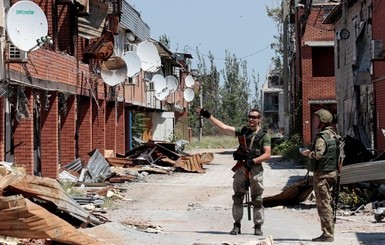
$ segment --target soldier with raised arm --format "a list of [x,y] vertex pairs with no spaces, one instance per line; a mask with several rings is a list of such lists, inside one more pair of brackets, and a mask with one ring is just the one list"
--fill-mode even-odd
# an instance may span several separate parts
[[244,208],[243,203],[245,196],[245,188],[249,179],[251,199],[253,206],[254,235],[262,236],[263,233],[261,228],[264,222],[264,210],[262,200],[262,194],[264,189],[263,182],[263,168],[262,163],[270,158],[271,154],[271,135],[261,128],[261,114],[259,110],[255,109],[251,109],[248,113],[248,125],[241,127],[235,127],[227,125],[213,116],[205,108],[198,108],[197,111],[202,117],[206,118],[215,126],[226,134],[239,137],[244,137],[246,144],[240,145],[234,155],[234,160],[237,160],[237,164],[233,168],[234,173],[233,180],[233,187],[234,193],[232,197],[233,201],[232,214],[234,221],[233,228],[229,233],[233,235],[241,234],[241,223]]

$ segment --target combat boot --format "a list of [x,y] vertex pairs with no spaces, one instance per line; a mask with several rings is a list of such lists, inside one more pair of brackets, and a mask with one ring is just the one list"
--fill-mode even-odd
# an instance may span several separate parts
[[319,242],[333,242],[334,240],[334,238],[329,236],[325,236],[324,234],[316,238],[313,238],[312,241]]
[[263,233],[261,229],[261,225],[255,225],[254,228],[254,235],[258,236],[262,236],[263,234]]
[[236,235],[241,234],[241,224],[239,223],[234,223],[233,229],[230,231],[231,236],[232,235]]

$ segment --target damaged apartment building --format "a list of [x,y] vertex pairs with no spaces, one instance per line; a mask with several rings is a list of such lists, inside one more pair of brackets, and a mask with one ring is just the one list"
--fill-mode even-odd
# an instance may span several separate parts
[[[89,0],[27,1],[5,0],[0,3],[1,56],[0,115],[0,156],[2,160],[25,168],[27,174],[56,178],[61,166],[76,159],[80,159],[85,162],[90,158],[90,152],[97,148],[103,155],[107,150],[114,155],[124,153],[132,148],[134,119],[139,112],[143,115],[145,124],[140,136],[143,141],[154,140],[164,141],[172,139],[176,133],[183,138],[188,138],[187,108],[191,95],[185,100],[185,77],[191,77],[188,65],[191,54],[172,52],[161,43],[151,38],[149,26],[142,21],[140,14],[127,1],[109,0]],[[173,90],[163,94],[159,92],[166,86],[153,83],[155,78],[171,78]],[[153,51],[149,57],[143,56],[148,50]],[[154,64],[143,68],[143,64]],[[128,54],[128,62],[123,58]],[[142,55],[138,52],[141,47]]]

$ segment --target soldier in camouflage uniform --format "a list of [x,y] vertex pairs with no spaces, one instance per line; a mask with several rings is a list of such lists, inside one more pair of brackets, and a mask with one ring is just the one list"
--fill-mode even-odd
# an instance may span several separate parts
[[244,209],[243,203],[245,196],[245,189],[246,181],[249,181],[250,187],[251,200],[253,204],[254,235],[263,235],[261,227],[264,222],[264,211],[262,203],[262,194],[264,189],[263,184],[263,170],[262,163],[270,158],[271,154],[271,136],[262,129],[260,125],[261,121],[261,115],[259,110],[255,109],[250,110],[248,114],[248,125],[243,127],[233,127],[225,124],[213,116],[205,109],[198,108],[197,112],[202,116],[208,119],[211,123],[224,132],[229,135],[236,136],[244,135],[246,140],[247,150],[243,149],[246,154],[242,159],[236,159],[235,154],[234,156],[235,160],[240,160],[241,166],[232,169],[236,172],[233,177],[233,188],[234,192],[233,197],[233,202],[232,213],[234,221],[233,228],[230,233],[233,235],[241,234],[241,221]]
[[308,157],[307,169],[314,172],[314,181],[313,185],[316,198],[316,205],[321,224],[322,235],[316,238],[312,239],[312,241],[323,242],[334,242],[334,227],[331,188],[335,185],[337,173],[336,173],[338,157],[338,142],[339,136],[334,131],[332,127],[330,126],[333,118],[331,113],[323,108],[315,112],[314,122],[316,127],[320,130],[315,139],[313,146],[313,150],[305,150],[302,154]]

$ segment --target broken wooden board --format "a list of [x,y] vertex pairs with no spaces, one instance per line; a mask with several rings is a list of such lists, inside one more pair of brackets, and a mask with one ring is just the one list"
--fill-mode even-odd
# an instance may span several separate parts
[[313,190],[313,178],[311,175],[311,177],[304,179],[293,184],[284,189],[281,193],[273,196],[263,198],[263,206],[266,207],[284,206],[291,205],[295,205],[300,203],[306,200]]
[[49,239],[67,244],[82,244],[86,245],[91,244],[103,244],[95,238],[88,235],[73,227],[72,225],[38,205],[32,202],[20,195],[12,195],[14,196],[0,197],[0,234],[3,236],[7,236],[20,238],[41,239]]
[[132,159],[130,159],[122,157],[109,157],[105,159],[109,162],[109,164],[115,167],[129,167],[134,165]]
[[213,153],[209,153],[206,152],[198,154],[200,155],[200,158],[201,164],[208,164],[212,162],[214,158],[214,154]]
[[177,161],[175,165],[175,167],[183,170],[189,172],[205,173],[205,171],[203,168],[203,166],[200,160],[200,155],[198,154],[193,155],[185,156],[181,157],[181,161]]
[[0,196],[9,196],[17,194],[20,194],[27,198],[40,200],[42,205],[46,205],[52,208],[52,204],[56,206],[57,210],[63,212],[57,212],[58,214],[62,213],[66,213],[76,219],[72,220],[81,224],[85,224],[93,226],[102,224],[103,222],[96,217],[85,210],[65,192],[56,180],[49,178],[27,175],[8,175],[0,178]]

